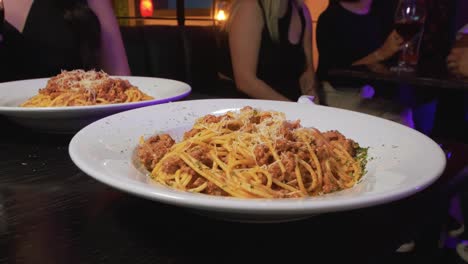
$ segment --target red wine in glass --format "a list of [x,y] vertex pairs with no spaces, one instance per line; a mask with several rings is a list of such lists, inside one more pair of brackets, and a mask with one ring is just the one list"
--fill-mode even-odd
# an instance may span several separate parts
[[422,21],[413,21],[410,20],[406,21],[397,21],[395,24],[395,29],[396,31],[403,39],[406,42],[410,41],[414,36],[419,33],[423,26],[423,25]]
[[403,72],[411,72],[415,70],[413,65],[417,64],[420,35],[418,40],[414,38],[423,31],[426,14],[425,0],[400,0],[395,14],[395,31],[401,36],[404,41],[402,49],[400,53],[400,57],[397,67],[392,67],[392,71]]

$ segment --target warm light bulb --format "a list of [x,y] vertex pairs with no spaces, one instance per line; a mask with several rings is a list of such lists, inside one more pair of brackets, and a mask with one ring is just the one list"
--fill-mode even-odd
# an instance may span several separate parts
[[228,18],[227,17],[224,10],[219,10],[216,15],[215,18],[218,21],[224,21]]
[[151,17],[153,14],[154,8],[152,0],[141,0],[140,3],[140,12],[143,17]]

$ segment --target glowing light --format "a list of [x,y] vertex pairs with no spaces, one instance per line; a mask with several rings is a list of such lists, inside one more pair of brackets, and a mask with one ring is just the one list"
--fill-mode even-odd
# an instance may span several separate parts
[[153,16],[154,8],[152,0],[141,0],[140,3],[140,13],[142,17],[151,17]]
[[409,7],[407,7],[406,11],[406,15],[407,13],[409,15],[411,12],[411,8]]
[[229,17],[229,6],[230,6],[228,1],[221,0],[217,0],[216,2],[215,0],[215,8],[213,18],[216,24],[218,25],[222,25]]
[[219,10],[215,16],[215,19],[218,21],[225,21],[227,18],[227,16],[224,10]]

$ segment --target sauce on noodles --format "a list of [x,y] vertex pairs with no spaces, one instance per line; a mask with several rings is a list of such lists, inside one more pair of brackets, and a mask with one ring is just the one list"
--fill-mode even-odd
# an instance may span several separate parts
[[145,140],[141,139],[138,149],[139,161],[151,172],[150,177],[158,183],[180,190],[222,196],[230,196],[246,198],[282,198],[316,196],[353,187],[364,174],[367,150],[362,148],[355,142],[336,131],[322,132],[314,128],[301,127],[300,121],[287,121],[284,113],[273,111],[260,111],[246,106],[238,112],[229,112],[221,116],[207,115],[198,119],[191,130],[186,132],[182,141],[177,143],[167,134],[159,134]]
[[144,93],[134,86],[127,80],[123,80],[118,78],[110,78],[109,75],[102,71],[94,71],[74,70],[72,71],[62,71],[62,73],[48,80],[46,87],[39,90],[38,94],[29,99],[19,106],[24,107],[52,107],[75,106],[97,105],[106,104],[125,103],[149,100],[154,98]]

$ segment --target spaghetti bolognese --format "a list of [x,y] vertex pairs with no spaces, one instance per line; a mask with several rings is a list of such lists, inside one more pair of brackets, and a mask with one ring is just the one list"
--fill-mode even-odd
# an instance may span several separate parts
[[94,71],[75,70],[71,71],[63,71],[56,76],[49,79],[45,88],[39,90],[38,94],[32,97],[20,105],[22,107],[50,107],[79,106],[124,103],[143,101],[152,99],[154,98],[144,93],[127,80],[116,78],[112,78],[103,71]]
[[306,128],[301,126],[300,121],[287,121],[283,112],[269,111],[262,111],[246,106],[238,112],[228,112],[221,116],[207,115],[198,119],[190,131],[185,132],[183,140],[177,143],[167,134],[159,134],[146,139],[141,138],[137,151],[139,160],[150,172],[150,177],[158,183],[180,190],[222,196],[229,196],[245,198],[282,198],[316,196],[353,187],[361,179],[365,172],[367,149],[362,148],[355,142],[336,131],[322,132],[315,128]]

